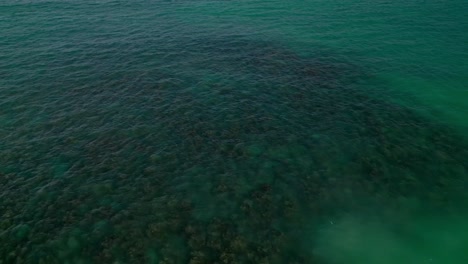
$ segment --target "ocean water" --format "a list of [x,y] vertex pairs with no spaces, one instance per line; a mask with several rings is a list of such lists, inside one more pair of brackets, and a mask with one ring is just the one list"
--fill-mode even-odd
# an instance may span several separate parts
[[254,0],[227,1],[185,0],[145,0],[123,1],[99,0],[4,0],[0,2],[0,263],[286,263],[359,264],[468,263],[468,48],[468,2],[461,0],[396,1]]

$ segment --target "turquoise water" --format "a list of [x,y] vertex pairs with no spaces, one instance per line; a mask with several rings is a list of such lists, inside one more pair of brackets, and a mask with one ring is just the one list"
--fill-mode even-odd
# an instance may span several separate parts
[[468,263],[467,189],[468,185],[468,50],[467,1],[334,1],[316,0],[294,1],[205,1],[201,0],[163,1],[5,0],[0,6],[0,263],[289,263],[358,264]]

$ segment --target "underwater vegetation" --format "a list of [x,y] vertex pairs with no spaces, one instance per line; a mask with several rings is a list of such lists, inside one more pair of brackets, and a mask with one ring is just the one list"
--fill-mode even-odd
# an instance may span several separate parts
[[[456,215],[465,209],[468,168],[468,147],[463,138],[454,132],[416,114],[411,110],[369,93],[362,84],[373,77],[362,68],[339,60],[332,54],[317,52],[316,56],[303,57],[283,46],[242,37],[230,38],[220,36],[200,40],[189,39],[160,45],[158,52],[168,55],[147,69],[141,66],[145,58],[135,58],[127,69],[120,68],[119,62],[132,56],[106,57],[91,62],[86,55],[81,65],[47,65],[55,75],[67,70],[73,73],[53,82],[37,79],[35,91],[18,97],[18,104],[1,97],[3,127],[0,131],[0,263],[343,263],[341,259],[327,258],[337,246],[341,234],[349,234],[351,220],[344,216],[359,214],[404,229],[416,215],[431,214]],[[357,232],[366,234],[365,224],[358,224]],[[330,222],[336,222],[339,228],[328,231]]]

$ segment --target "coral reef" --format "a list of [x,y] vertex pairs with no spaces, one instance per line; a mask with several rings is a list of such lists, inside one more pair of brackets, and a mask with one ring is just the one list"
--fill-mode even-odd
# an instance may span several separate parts
[[[9,142],[0,144],[0,263],[11,263],[320,263],[321,259],[303,248],[301,232],[312,225],[327,223],[338,213],[384,208],[393,213],[412,214],[406,206],[423,202],[440,212],[449,213],[460,208],[459,201],[466,201],[465,193],[468,153],[467,143],[453,132],[425,119],[402,107],[373,97],[355,85],[356,81],[368,77],[363,70],[353,65],[325,59],[332,56],[302,57],[283,47],[244,39],[233,41],[221,38],[193,42],[187,46],[180,76],[156,71],[150,79],[130,75],[122,77],[111,99],[105,91],[114,87],[100,83],[92,95],[86,90],[75,89],[62,101],[52,106],[51,121],[37,124],[28,132],[22,126],[7,136],[5,130],[0,132]],[[84,109],[75,115],[64,119],[62,109]],[[167,48],[176,51],[183,42]],[[212,61],[201,60],[208,52]]]

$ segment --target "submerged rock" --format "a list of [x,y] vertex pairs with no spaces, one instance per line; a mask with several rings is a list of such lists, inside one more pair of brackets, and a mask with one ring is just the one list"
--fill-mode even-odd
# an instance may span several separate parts
[[[79,121],[62,122],[63,130],[55,130],[47,124],[36,129],[49,136],[26,147],[23,143],[9,150],[0,149],[0,159],[10,173],[1,183],[0,206],[3,218],[0,227],[11,232],[11,237],[0,235],[0,255],[14,261],[18,254],[28,258],[43,249],[50,256],[42,258],[44,263],[60,262],[56,258],[83,255],[83,259],[98,258],[97,262],[141,263],[145,261],[164,263],[295,263],[321,262],[302,247],[303,230],[315,228],[339,213],[371,210],[374,206],[395,212],[409,211],[423,201],[441,212],[457,207],[457,201],[466,201],[461,186],[465,187],[468,155],[465,141],[449,130],[381,97],[377,99],[356,84],[355,80],[368,78],[360,67],[328,59],[334,54],[319,54],[315,57],[303,57],[280,45],[241,38],[215,37],[165,44],[169,54],[185,50],[183,57],[161,62],[177,69],[171,74],[157,72],[125,77],[117,90],[104,75],[92,97],[87,90],[74,90],[65,101],[68,110],[82,109],[82,102],[92,110],[78,111]],[[48,160],[70,148],[76,152],[66,161],[69,165],[59,183],[53,181],[57,169]],[[14,143],[24,142],[19,133],[8,137]],[[69,227],[79,227],[84,232],[76,238]],[[15,250],[26,245],[30,237],[36,237],[24,252]],[[62,248],[52,238],[64,242]]]
[[22,224],[18,225],[11,230],[16,240],[22,241],[27,239],[31,231],[31,227],[29,225],[25,224]]

